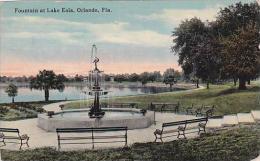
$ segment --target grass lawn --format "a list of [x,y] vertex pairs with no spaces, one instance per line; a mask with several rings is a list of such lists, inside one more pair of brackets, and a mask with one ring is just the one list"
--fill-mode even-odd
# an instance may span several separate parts
[[[218,115],[230,114],[242,112],[248,112],[251,110],[257,109],[260,110],[260,87],[259,83],[253,82],[251,86],[248,86],[248,90],[239,90],[231,84],[219,85],[211,85],[209,89],[201,89],[192,91],[178,92],[172,92],[156,94],[133,96],[120,97],[114,98],[109,100],[109,102],[114,102],[118,103],[123,102],[135,102],[139,103],[139,108],[148,108],[148,105],[152,102],[171,102],[173,103],[180,102],[181,108],[184,108],[192,105],[193,103],[196,108],[202,105],[216,105],[216,109],[215,114]],[[69,103],[64,107],[68,109],[73,108],[79,108],[86,107],[90,103],[86,101],[80,101],[79,102]]]
[[14,151],[2,150],[2,157],[3,161],[74,161],[114,161],[118,160],[123,161],[250,161],[258,156],[260,149],[259,145],[260,145],[259,129],[255,128],[255,129],[244,128],[240,129],[232,130],[218,134],[207,134],[198,138],[185,140],[177,140],[165,143],[137,143],[128,148],[111,149],[101,150],[69,151],[57,151],[56,149],[48,147],[30,150]]

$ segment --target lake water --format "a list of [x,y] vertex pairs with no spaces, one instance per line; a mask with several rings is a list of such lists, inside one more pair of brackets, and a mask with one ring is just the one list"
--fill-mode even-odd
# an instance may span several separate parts
[[[110,86],[112,87],[106,87],[104,90],[109,91],[108,95],[103,96],[107,98],[117,96],[124,96],[135,95],[150,94],[166,92],[170,91],[170,89],[169,88],[161,87],[126,87],[114,86],[116,87]],[[82,91],[87,91],[87,87],[77,86],[66,86],[63,92],[59,92],[58,90],[50,90],[50,95],[49,99],[52,100],[61,100],[70,99],[68,100],[75,99],[85,99],[92,98],[92,96],[89,96]],[[15,98],[16,103],[17,102],[36,101],[43,101],[44,99],[44,91],[36,90],[32,90],[29,88],[25,86],[18,88],[18,94]],[[5,87],[0,87],[0,103],[9,103],[11,102],[11,98],[5,93]]]

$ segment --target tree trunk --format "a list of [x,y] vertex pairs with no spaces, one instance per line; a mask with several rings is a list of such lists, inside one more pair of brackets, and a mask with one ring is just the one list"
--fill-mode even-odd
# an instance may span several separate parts
[[196,83],[196,87],[199,88],[199,80],[197,78]]
[[246,80],[243,78],[239,78],[239,85],[238,89],[243,90],[247,89],[246,88]]
[[248,85],[250,85],[251,81],[250,82],[250,78],[247,82]]
[[209,89],[209,81],[207,81],[207,89]]
[[12,97],[12,103],[14,103],[14,97]]
[[174,85],[170,83],[170,91],[172,91],[172,86]]
[[233,79],[234,83],[234,86],[238,85],[237,84],[237,78],[234,77]]
[[44,92],[45,90],[45,101],[49,101],[49,89],[45,89]]

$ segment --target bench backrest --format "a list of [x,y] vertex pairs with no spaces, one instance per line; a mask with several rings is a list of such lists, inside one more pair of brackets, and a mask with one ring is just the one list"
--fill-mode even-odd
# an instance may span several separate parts
[[186,120],[187,125],[188,124],[200,122],[207,122],[208,120],[208,118],[200,118],[196,119]]
[[169,109],[173,111],[178,112],[179,110],[180,105],[178,101],[178,103],[165,103],[151,102],[152,103],[148,106],[150,106],[150,110],[155,110],[158,108],[160,109],[158,110],[165,111],[163,110],[167,111],[165,110],[169,111]]
[[208,117],[210,119],[222,119],[224,117],[221,115],[217,115]]
[[77,133],[92,132],[99,132],[114,131],[125,131],[129,128],[125,127],[100,127],[98,128],[57,128],[56,131],[58,133]]
[[114,108],[120,107],[118,108],[123,107],[135,108],[133,107],[137,108],[138,107],[138,103],[133,103],[135,102],[131,103],[132,102],[128,103],[102,103],[102,106],[111,108],[115,107]]
[[164,123],[163,122],[162,127],[166,127],[173,126],[182,125],[186,124],[186,121],[179,121],[175,122],[172,122]]
[[108,104],[109,108],[110,106],[113,107],[131,107],[132,108],[137,107],[137,103],[111,103],[113,104]]
[[4,132],[3,133],[5,132],[14,133],[19,133],[19,129],[7,128],[0,128],[0,132]]
[[173,126],[184,125],[194,123],[203,122],[207,122],[208,120],[208,118],[199,118],[197,119],[193,119],[181,121],[173,122],[163,123],[162,125],[163,129],[165,127]]

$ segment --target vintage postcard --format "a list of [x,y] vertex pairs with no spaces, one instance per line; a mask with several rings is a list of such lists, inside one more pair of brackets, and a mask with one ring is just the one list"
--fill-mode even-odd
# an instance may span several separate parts
[[116,161],[260,161],[260,20],[260,11],[259,0],[172,0],[134,1],[130,0],[74,1],[0,1],[0,161]]

